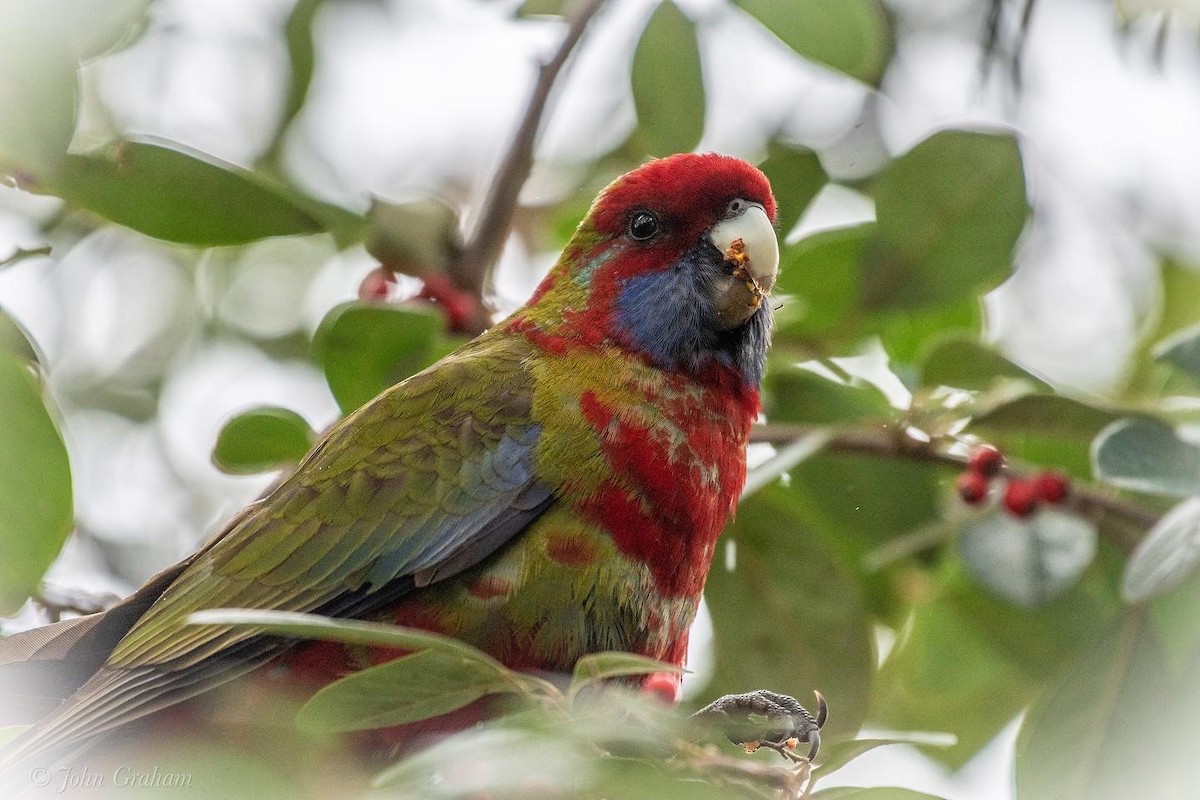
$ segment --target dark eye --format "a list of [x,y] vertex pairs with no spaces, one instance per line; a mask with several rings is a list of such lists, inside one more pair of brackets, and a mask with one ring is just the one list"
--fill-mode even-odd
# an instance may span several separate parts
[[659,220],[654,213],[647,211],[637,211],[630,217],[628,229],[629,237],[637,241],[646,241],[656,236],[660,230]]
[[735,198],[730,200],[725,209],[724,218],[731,218],[739,216],[745,211],[749,204],[747,201],[741,198]]

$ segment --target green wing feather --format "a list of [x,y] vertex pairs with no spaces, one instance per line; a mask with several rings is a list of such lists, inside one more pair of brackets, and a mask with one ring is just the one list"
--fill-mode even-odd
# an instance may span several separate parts
[[13,743],[8,760],[69,746],[236,677],[288,647],[288,642],[222,626],[190,626],[184,622],[192,611],[218,607],[313,611],[345,616],[363,616],[417,586],[448,577],[479,562],[531,522],[552,503],[552,488],[539,483],[534,473],[534,449],[540,428],[531,418],[531,384],[524,367],[534,352],[523,339],[487,334],[423,372],[390,389],[333,428],[288,478],[208,543],[121,640],[105,664],[56,713]]

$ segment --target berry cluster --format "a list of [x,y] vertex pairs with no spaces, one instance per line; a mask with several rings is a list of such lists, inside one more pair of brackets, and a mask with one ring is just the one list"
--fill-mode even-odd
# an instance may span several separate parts
[[[1042,503],[1057,504],[1064,502],[1069,492],[1069,480],[1064,474],[1054,471],[1042,471],[1029,478],[1010,476],[1006,479],[1002,499],[1005,509],[1014,516],[1021,518],[1029,517]],[[984,444],[977,447],[970,453],[966,470],[956,480],[956,490],[963,501],[970,505],[981,504],[987,497],[990,482],[1004,471],[1006,460],[1000,450],[993,446]]]

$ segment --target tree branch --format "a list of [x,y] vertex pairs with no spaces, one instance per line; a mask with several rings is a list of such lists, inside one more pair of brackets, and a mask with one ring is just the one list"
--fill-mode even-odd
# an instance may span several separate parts
[[[826,451],[928,462],[958,469],[966,468],[968,457],[947,452],[934,444],[913,439],[897,429],[874,427],[870,428],[851,428],[832,432],[823,447]],[[1073,482],[1064,506],[1081,515],[1097,520],[1103,517],[1114,518],[1131,527],[1145,532],[1158,521],[1158,515],[1134,504],[1123,501],[1099,490]],[[750,439],[754,442],[788,444],[828,429],[820,426],[766,423],[755,426]],[[1108,533],[1118,546],[1128,553],[1141,538],[1129,532],[1109,528]],[[1010,469],[1008,475],[1022,478],[1021,473]]]
[[591,20],[604,4],[604,0],[582,0],[568,16],[568,30],[558,49],[551,59],[542,64],[527,107],[516,133],[491,185],[475,226],[458,259],[448,267],[447,272],[456,285],[478,297],[482,297],[492,269],[501,251],[513,219],[519,194],[532,169],[534,146],[550,93],[562,68],[578,43]]

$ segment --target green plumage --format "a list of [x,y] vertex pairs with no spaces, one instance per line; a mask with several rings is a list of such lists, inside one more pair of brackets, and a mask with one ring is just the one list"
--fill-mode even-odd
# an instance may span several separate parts
[[[700,235],[722,219],[730,191],[774,212],[765,178],[744,162],[715,156],[681,156],[651,164],[607,189],[529,306],[432,367],[385,392],[331,429],[295,470],[182,564],[172,567],[105,616],[10,640],[0,650],[0,677],[6,665],[77,664],[61,674],[80,677],[64,702],[4,752],[4,767],[70,748],[274,661],[308,680],[328,681],[362,664],[362,655],[333,645],[300,645],[244,630],[186,624],[190,613],[209,608],[273,609],[395,621],[460,637],[516,668],[568,671],[584,653],[621,648],[680,664],[718,534],[745,479],[744,449],[758,405],[757,386],[745,376],[760,368],[770,318],[765,308],[741,331],[714,333],[716,323],[693,310],[707,301],[704,282],[723,277],[722,250],[689,234],[670,247],[628,239],[623,215],[668,196],[675,204],[704,202],[672,213]],[[670,345],[699,348],[670,369],[632,345],[618,318],[617,297],[631,278],[638,278],[638,301],[663,296],[684,325],[708,326],[702,331],[672,330]],[[663,194],[661,172],[687,190]],[[670,283],[683,268],[699,270],[676,288]],[[614,192],[624,206],[604,202]]]

